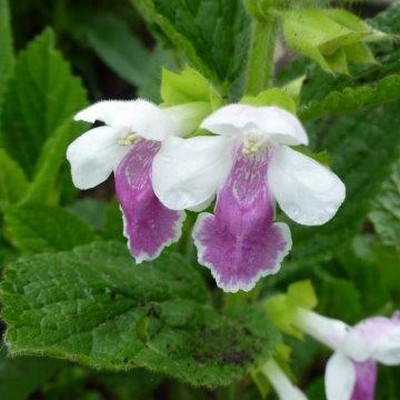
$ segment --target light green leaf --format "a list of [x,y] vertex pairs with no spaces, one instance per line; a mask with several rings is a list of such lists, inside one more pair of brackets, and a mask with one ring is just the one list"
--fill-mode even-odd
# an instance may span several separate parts
[[117,243],[97,243],[67,252],[52,254],[44,254],[20,260],[6,270],[4,282],[1,287],[1,301],[4,307],[2,316],[8,327],[6,338],[12,354],[45,354],[77,361],[99,368],[121,370],[139,366],[170,375],[176,378],[195,385],[213,386],[227,384],[244,376],[252,366],[268,360],[280,337],[262,311],[250,308],[221,316],[207,304],[207,291],[199,275],[177,255],[165,255],[150,263],[136,266],[125,245]]
[[24,173],[17,163],[9,157],[7,153],[2,149],[0,149],[0,211],[4,211],[7,206],[16,204],[25,194],[28,189],[28,183]]
[[24,252],[40,252],[60,250],[67,250],[80,245],[94,241],[96,237],[90,227],[76,216],[60,207],[53,207],[41,205],[26,205],[8,210],[5,216],[5,227],[9,240],[19,249]]
[[12,72],[14,65],[14,56],[13,41],[11,25],[10,20],[10,14],[8,2],[7,0],[0,0],[0,106],[2,102],[2,98],[4,91],[5,84],[7,80]]
[[161,91],[161,96],[164,102],[165,106],[173,106],[186,103],[203,102],[211,104],[210,110],[220,108],[223,103],[222,99],[214,87],[209,83],[205,77],[195,70],[189,67],[185,67],[183,71],[179,73],[175,73],[164,68],[162,72]]
[[244,70],[249,36],[250,21],[240,0],[196,0],[189,2],[182,0],[131,0],[133,4],[150,24],[161,31],[176,48],[184,52],[191,64],[210,80],[218,82],[230,82],[236,79]]
[[30,44],[24,51],[20,53],[16,63],[14,76],[8,82],[4,97],[4,105],[1,117],[1,143],[10,155],[21,165],[28,177],[32,177],[43,145],[65,121],[71,118],[75,112],[86,105],[85,93],[79,80],[72,76],[69,65],[65,62],[61,55],[54,47],[54,36],[51,30],[46,30]]
[[372,210],[369,216],[373,223],[377,232],[384,244],[395,247],[400,254],[400,157],[399,159],[393,168],[390,176],[382,185],[379,195],[372,206]]
[[61,361],[49,359],[41,357],[36,358],[32,357],[19,357],[15,358],[7,357],[5,347],[0,344],[0,398],[3,400],[26,400],[30,394],[41,387],[46,381],[56,374],[59,369],[63,364]]
[[240,103],[252,105],[257,106],[277,106],[281,108],[285,109],[293,114],[296,114],[296,103],[294,99],[288,94],[283,90],[278,88],[274,88],[263,91],[256,96],[246,96],[241,99]]

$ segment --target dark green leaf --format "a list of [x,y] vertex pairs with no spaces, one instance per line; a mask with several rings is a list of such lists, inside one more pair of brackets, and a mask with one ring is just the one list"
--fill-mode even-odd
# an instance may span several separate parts
[[39,252],[71,249],[74,247],[94,241],[96,237],[94,233],[88,225],[71,213],[59,207],[53,207],[41,205],[27,205],[11,209],[5,214],[5,222],[7,234],[11,242],[20,250],[26,252]]
[[206,304],[207,293],[200,276],[177,255],[165,255],[151,263],[135,266],[124,244],[113,243],[100,243],[76,249],[69,253],[46,254],[20,260],[7,268],[4,282],[1,288],[1,300],[4,305],[3,317],[8,327],[6,337],[12,354],[45,354],[78,361],[99,368],[122,370],[136,366],[145,367],[196,385],[214,386],[229,383],[244,376],[250,368],[268,359],[279,340],[279,336],[262,310],[249,308],[225,315],[220,315]]
[[6,82],[10,75],[13,69],[14,63],[14,59],[13,40],[10,19],[9,5],[7,0],[0,0],[0,104],[1,104],[4,91],[4,87]]
[[75,112],[86,105],[86,97],[79,80],[72,76],[69,65],[65,62],[61,55],[54,47],[54,36],[51,30],[46,30],[27,47],[19,56],[16,63],[14,76],[8,82],[4,96],[4,105],[1,117],[1,142],[7,151],[23,168],[28,177],[32,177],[43,145],[65,121],[71,118]]
[[193,66],[209,79],[220,82],[233,81],[243,71],[246,57],[250,23],[240,0],[196,0],[188,2],[184,0],[132,0],[133,5],[137,8],[150,24],[160,29],[163,33],[176,48],[183,51]]
[[11,358],[6,356],[5,348],[0,344],[0,398],[3,400],[26,400],[30,394],[40,387],[52,376],[56,373],[63,363],[59,361],[45,358],[23,357]]
[[28,188],[28,183],[24,173],[17,163],[11,159],[3,149],[0,149],[0,211],[4,211],[7,206],[15,204],[25,195]]

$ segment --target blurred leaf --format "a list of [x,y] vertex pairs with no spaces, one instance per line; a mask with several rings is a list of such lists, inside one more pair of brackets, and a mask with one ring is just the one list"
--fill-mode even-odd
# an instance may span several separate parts
[[380,194],[373,204],[371,212],[369,216],[373,223],[375,228],[384,244],[395,247],[400,255],[400,157],[399,159],[393,168],[390,176],[383,184],[380,191]]
[[132,3],[152,26],[159,28],[174,46],[175,48],[183,51],[191,64],[210,80],[218,82],[231,82],[242,73],[245,65],[249,35],[250,22],[240,0],[196,0],[189,2],[182,0],[132,0]]
[[10,209],[5,215],[5,220],[6,232],[9,239],[18,249],[24,252],[40,252],[60,250],[68,250],[74,247],[94,241],[96,237],[94,233],[88,225],[71,213],[59,207],[53,207],[41,205],[26,205]]
[[3,400],[26,400],[30,394],[41,387],[46,381],[56,374],[58,370],[63,364],[61,361],[45,358],[23,357],[11,358],[6,356],[6,349],[0,344],[0,398]]
[[79,26],[75,33],[96,52],[99,57],[118,75],[123,79],[135,86],[140,86],[146,80],[151,56],[151,53],[129,29],[128,25],[123,21],[110,14],[98,14],[84,20],[87,25]]
[[14,56],[13,41],[11,25],[10,20],[10,14],[8,2],[7,0],[0,0],[0,107],[2,102],[2,98],[4,91],[5,84],[8,79],[9,78],[14,66]]
[[[103,201],[99,201],[91,198],[85,198],[77,201],[68,207],[69,210],[83,220],[95,230],[99,230],[104,224],[108,208],[108,204]],[[122,226],[121,229],[122,232]]]
[[65,62],[60,53],[54,49],[54,36],[51,30],[46,30],[33,41],[19,56],[16,63],[14,76],[8,82],[4,96],[4,104],[1,116],[1,142],[10,155],[22,166],[28,177],[32,177],[34,173],[36,164],[43,146],[47,139],[53,135],[59,127],[77,111],[86,105],[86,97],[79,80],[72,76],[69,65]]
[[279,335],[261,310],[251,308],[221,315],[206,305],[207,292],[199,274],[176,255],[165,255],[153,262],[136,268],[124,244],[116,243],[99,243],[79,248],[67,253],[45,254],[23,259],[8,267],[1,289],[1,300],[4,305],[3,317],[8,327],[6,338],[12,354],[45,354],[78,361],[99,368],[122,370],[139,366],[170,375],[176,378],[195,385],[215,386],[229,383],[244,376],[250,368],[268,359],[279,341]]
[[0,149],[0,211],[4,211],[6,207],[17,203],[26,192],[28,188],[28,183],[24,173],[17,163],[11,159],[3,149]]
[[112,240],[117,240],[125,242],[126,240],[123,235],[123,221],[119,203],[115,198],[108,204],[105,215],[105,220],[102,231],[102,235],[105,239]]

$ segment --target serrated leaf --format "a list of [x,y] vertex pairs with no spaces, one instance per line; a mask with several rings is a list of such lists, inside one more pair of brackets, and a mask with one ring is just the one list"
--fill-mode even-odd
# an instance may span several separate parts
[[2,149],[0,149],[0,211],[4,211],[7,206],[13,205],[19,201],[25,194],[28,189],[28,183],[25,174],[16,162],[10,158],[6,152]]
[[392,165],[397,160],[400,143],[400,115],[398,111],[399,104],[395,103],[376,110],[365,109],[354,114],[338,118],[334,121],[327,120],[313,128],[319,132],[320,148],[327,150],[332,160],[331,168],[344,182],[346,186],[346,197],[345,201],[334,218],[323,226],[311,229],[303,228],[298,225],[292,228],[294,245],[292,251],[293,261],[300,264],[328,258],[335,252],[340,252],[344,246],[349,246],[353,237],[359,232],[370,210],[371,202],[378,194],[380,185],[388,174]]
[[136,7],[150,24],[160,28],[163,33],[176,48],[184,52],[190,63],[210,80],[219,82],[232,81],[242,73],[245,66],[250,23],[240,0],[196,0],[189,2],[182,0],[132,0],[132,4]]
[[5,216],[5,227],[9,240],[19,249],[24,252],[40,252],[62,250],[67,250],[83,244],[89,243],[95,240],[96,236],[90,227],[76,216],[60,207],[53,207],[41,205],[26,205],[8,210]]
[[373,223],[377,232],[384,244],[395,247],[400,254],[400,157],[399,159],[392,169],[390,177],[384,182],[380,190],[380,194],[374,202],[371,212],[369,216]]
[[26,357],[12,358],[6,356],[6,352],[4,346],[0,344],[0,398],[3,400],[26,400],[30,394],[41,387],[47,380],[54,375],[63,364],[61,361],[43,358]]
[[287,110],[293,114],[296,114],[296,103],[294,99],[288,94],[283,90],[279,88],[274,88],[263,91],[256,96],[244,96],[240,101],[240,103],[256,106],[277,106]]
[[199,275],[177,255],[164,255],[155,261],[136,267],[124,244],[115,243],[98,243],[61,253],[40,255],[30,258],[23,259],[8,267],[1,289],[1,300],[4,305],[3,316],[8,328],[6,338],[12,354],[46,354],[77,361],[99,368],[123,370],[139,365],[196,385],[215,386],[229,383],[244,376],[249,368],[268,359],[279,340],[279,336],[260,310],[251,309],[221,316],[207,304],[207,291]]
[[10,14],[8,2],[7,0],[0,0],[0,106],[2,102],[2,97],[4,92],[4,88],[5,84],[9,77],[13,69],[14,65],[14,56],[13,41],[11,25],[10,20]]
[[69,66],[54,47],[54,36],[51,30],[46,30],[32,42],[19,55],[15,67],[15,72],[12,78],[8,82],[4,96],[4,103],[0,121],[1,133],[1,142],[10,155],[21,165],[28,177],[32,177],[43,145],[66,120],[72,117],[75,112],[86,105],[85,93],[79,80],[73,77]]

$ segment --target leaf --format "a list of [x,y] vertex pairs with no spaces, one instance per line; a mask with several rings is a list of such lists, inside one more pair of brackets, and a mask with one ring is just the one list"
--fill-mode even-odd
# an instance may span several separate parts
[[131,33],[126,23],[110,14],[99,14],[88,17],[85,21],[85,25],[77,27],[76,33],[82,42],[89,45],[104,62],[108,66],[118,75],[123,79],[135,86],[140,86],[146,80],[151,54],[140,41],[138,38]]
[[[325,73],[309,63],[304,61],[296,62],[280,74],[280,83],[286,83],[306,73],[307,78],[303,86],[301,94],[302,105],[299,110],[299,116],[304,120],[309,120],[332,114],[355,110],[365,106],[377,106],[400,98],[400,43],[396,38],[374,44],[374,51],[376,55],[377,63],[352,68],[350,76],[335,76]],[[367,22],[375,28],[388,33],[400,35],[400,4],[393,4],[387,10]]]
[[5,223],[7,235],[15,247],[25,252],[40,252],[71,249],[74,247],[94,241],[96,237],[94,233],[88,225],[74,215],[60,207],[53,207],[41,205],[26,205],[10,209],[5,215]]
[[26,192],[28,188],[28,183],[24,173],[17,163],[11,159],[3,149],[0,149],[0,211],[4,211],[9,206],[17,203]]
[[2,144],[12,158],[16,160],[24,170],[28,177],[32,177],[43,145],[67,119],[71,118],[74,113],[86,105],[86,97],[79,80],[72,76],[69,65],[65,62],[60,53],[54,49],[54,36],[51,30],[46,30],[38,37],[19,55],[16,63],[14,76],[8,82],[4,96],[4,105],[0,120]]
[[231,82],[242,73],[245,65],[249,35],[250,21],[240,0],[196,0],[189,2],[182,0],[132,0],[132,3],[152,26],[160,29],[176,49],[183,51],[193,67],[197,69],[209,79],[215,82]]
[[4,88],[5,84],[9,77],[13,69],[14,65],[14,54],[13,43],[12,30],[10,20],[10,12],[8,2],[7,0],[0,0],[0,106],[2,102],[2,97],[4,92]]
[[219,94],[213,86],[198,72],[187,66],[181,73],[175,73],[164,68],[162,72],[161,91],[161,96],[166,106],[172,106],[186,103],[201,102],[210,103],[213,109],[216,109],[222,106],[223,102]]
[[[80,199],[67,208],[70,211],[84,221],[94,229],[99,230],[103,226],[106,219],[106,214],[109,208],[108,204],[106,202],[93,199],[93,198],[88,197],[86,198]],[[123,230],[121,224],[121,232]],[[117,211],[121,214],[120,210]]]
[[346,199],[336,216],[324,226],[309,228],[297,226],[293,226],[293,261],[300,265],[306,263],[329,258],[332,254],[341,252],[345,246],[349,246],[352,239],[360,230],[370,210],[372,200],[378,195],[381,184],[389,172],[392,165],[398,157],[398,149],[400,145],[400,115],[398,111],[399,103],[394,103],[377,110],[365,109],[348,116],[344,116],[333,121],[327,120],[314,127],[320,134],[318,139],[320,148],[328,151],[332,160],[331,168],[344,182],[346,186]]
[[163,255],[155,261],[136,267],[125,246],[118,243],[98,243],[78,248],[70,252],[38,255],[34,257],[22,259],[7,268],[1,290],[1,301],[4,307],[2,316],[8,327],[6,338],[12,354],[44,354],[81,362],[97,368],[123,370],[139,366],[170,375],[176,378],[195,385],[215,386],[229,383],[244,376],[251,367],[268,359],[279,340],[277,332],[259,309],[240,310],[235,313],[220,315],[207,304],[207,292],[199,274],[188,265],[177,255]]
[[369,215],[370,218],[383,243],[389,246],[395,247],[400,254],[400,157],[399,159],[393,168],[390,176],[382,185],[379,195],[373,204],[371,213]]
[[57,360],[43,358],[26,357],[10,358],[6,356],[6,352],[4,347],[0,344],[0,398],[3,400],[26,400],[30,394],[39,388],[56,373],[63,363]]
[[240,101],[240,103],[257,106],[277,106],[287,110],[293,114],[296,114],[296,103],[294,99],[288,94],[283,90],[279,88],[274,88],[263,91],[256,96],[244,96]]

